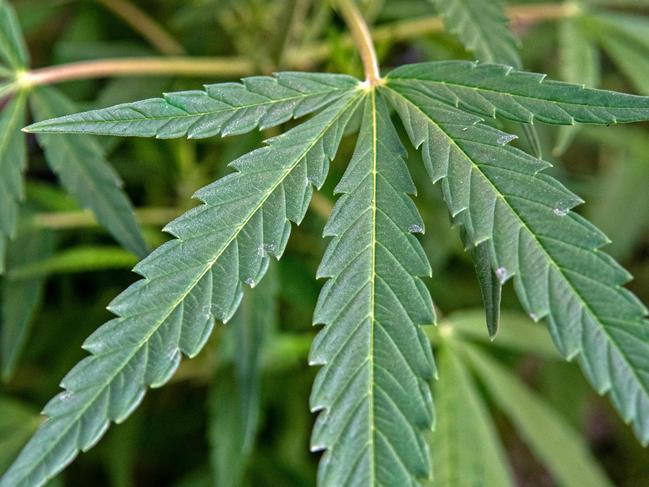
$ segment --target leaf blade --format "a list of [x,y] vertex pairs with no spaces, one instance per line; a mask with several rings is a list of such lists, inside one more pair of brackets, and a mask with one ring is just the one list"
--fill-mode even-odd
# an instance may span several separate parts
[[480,124],[478,119],[414,91],[388,88],[391,100],[399,113],[414,145],[423,147],[424,157],[432,162],[434,181],[442,179],[444,195],[452,215],[458,220],[473,243],[489,242],[492,268],[502,282],[514,276],[514,286],[523,307],[535,320],[546,318],[552,338],[563,355],[569,359],[577,356],[585,374],[599,393],[610,392],[611,399],[625,421],[632,422],[637,436],[643,444],[649,442],[649,352],[649,323],[646,318],[647,310],[631,292],[622,287],[631,276],[600,248],[609,241],[600,231],[570,210],[583,201],[554,179],[541,172],[550,165],[506,145],[508,134]]
[[[148,252],[132,207],[128,197],[122,188],[121,179],[105,159],[102,148],[93,138],[62,135],[55,136],[40,134],[37,137],[44,150],[47,162],[66,188],[83,206],[92,209],[99,223],[106,228],[119,243],[139,257],[145,256]],[[31,101],[36,118],[45,119],[74,110],[74,105],[62,94],[54,89],[40,87],[31,94]]]
[[236,171],[198,192],[203,203],[166,227],[177,238],[160,247],[139,264],[134,271],[144,276],[114,300],[108,308],[118,316],[102,326],[83,344],[91,354],[74,367],[61,383],[65,390],[50,401],[43,412],[49,418],[32,438],[9,470],[0,480],[0,486],[39,486],[66,466],[80,452],[92,448],[112,422],[121,422],[139,405],[148,386],[159,387],[167,382],[179,364],[181,353],[192,358],[200,351],[212,330],[215,319],[228,322],[240,303],[243,283],[253,286],[264,276],[271,255],[278,257],[282,255],[290,230],[290,221],[300,222],[306,211],[313,185],[320,186],[359,99],[359,94],[351,93],[307,122],[281,136],[269,141],[269,145],[233,162]]
[[500,63],[518,68],[522,65],[518,51],[517,41],[508,26],[508,20],[501,0],[493,0],[486,2],[479,0],[431,0],[436,6],[442,17],[447,30],[458,36],[467,49],[475,53],[478,59],[487,63]]
[[277,74],[273,77],[261,76],[244,78],[241,83],[231,83],[207,85],[204,91],[190,91],[167,94],[164,98],[152,99],[50,119],[29,126],[26,130],[36,133],[66,133],[167,138],[187,137],[192,138],[204,138],[219,135],[232,135],[245,133],[257,128],[268,128],[316,111],[333,102],[356,86],[357,81],[350,76],[286,72]]
[[579,85],[549,80],[542,74],[514,70],[500,65],[485,65],[463,61],[442,61],[402,66],[388,74],[388,84],[396,88],[415,90],[444,103],[488,118],[501,117],[524,123],[532,123],[537,120],[550,124],[571,125],[576,123],[607,124],[642,121],[649,119],[649,97],[624,94],[603,90],[589,89]]
[[310,355],[311,365],[322,365],[312,389],[310,402],[312,411],[320,411],[312,436],[312,450],[325,450],[320,463],[318,479],[322,485],[416,485],[419,479],[428,477],[430,468],[427,447],[421,434],[432,422],[432,402],[426,381],[435,375],[430,345],[418,325],[434,321],[432,301],[419,276],[430,274],[430,267],[419,243],[412,233],[423,231],[423,223],[409,196],[415,189],[403,159],[404,152],[384,104],[373,89],[366,97],[363,119],[355,153],[335,191],[342,194],[325,229],[325,236],[333,236],[318,271],[318,277],[329,277],[320,295],[313,322],[325,325],[314,341]]
[[7,0],[0,0],[0,59],[6,62],[12,68],[17,70],[26,68],[29,62],[27,51],[17,17],[13,8]]

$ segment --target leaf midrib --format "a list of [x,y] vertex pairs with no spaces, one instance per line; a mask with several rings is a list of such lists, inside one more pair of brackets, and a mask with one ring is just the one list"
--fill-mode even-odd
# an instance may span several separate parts
[[[147,335],[134,348],[134,352],[122,361],[123,365],[99,388],[99,392],[86,402],[87,406],[81,409],[74,419],[68,422],[69,426],[60,433],[54,445],[58,444],[62,438],[77,422],[111,383],[137,353],[151,338],[173,312],[186,298],[214,264],[234,241],[245,226],[254,216],[277,188],[313,148],[321,138],[362,95],[353,95],[350,99],[331,120],[307,148],[286,171],[284,175],[272,188],[253,210],[242,225],[237,226],[233,236],[222,246],[222,250],[206,265],[204,269],[192,283],[186,292],[169,307],[169,312],[163,316]],[[23,470],[22,480],[36,469],[41,462],[54,448],[49,448],[32,463],[32,467],[28,470]],[[92,354],[96,357],[107,354]],[[78,445],[75,444],[75,451],[79,450]],[[144,383],[147,389],[148,384]]]
[[[523,227],[533,239],[546,256],[551,264],[559,272],[563,279],[569,286],[587,311],[593,318],[612,344],[614,344],[619,356],[623,358],[628,370],[630,370],[636,381],[649,397],[649,386],[645,385],[629,362],[626,355],[622,350],[616,340],[612,337],[607,328],[600,318],[573,285],[571,280],[566,276],[561,266],[553,258],[531,230],[526,221],[509,203],[506,197],[498,190],[490,179],[485,174],[481,169],[442,127],[415,104],[405,96],[388,86],[389,89],[405,100],[439,129],[464,156],[488,183],[494,191],[505,203],[510,210],[521,222]],[[579,354],[585,354],[588,352],[580,346]],[[610,391],[613,387],[612,383],[607,386],[606,392]]]

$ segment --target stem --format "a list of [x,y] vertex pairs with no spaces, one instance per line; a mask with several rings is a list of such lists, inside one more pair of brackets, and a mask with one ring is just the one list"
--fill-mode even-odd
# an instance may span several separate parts
[[204,57],[171,57],[167,58],[157,57],[138,57],[125,59],[117,58],[72,63],[36,69],[22,74],[19,78],[19,83],[24,86],[39,86],[74,80],[109,77],[132,76],[154,76],[171,75],[194,76],[218,76],[227,77],[251,74],[255,71],[253,64],[244,59],[236,57],[226,58]]
[[[407,40],[431,33],[442,32],[444,28],[443,22],[440,16],[429,16],[420,18],[399,21],[374,28],[371,32],[372,38],[377,42],[398,42]],[[506,9],[507,14],[513,25],[530,24],[570,17],[578,13],[578,7],[574,4],[569,2],[564,4],[546,3],[527,5],[513,6]],[[317,62],[327,58],[331,55],[332,47],[327,43],[318,43],[300,50],[288,53],[287,62],[295,68],[303,68],[311,66]],[[340,43],[347,48],[355,43],[351,36],[343,36]]]
[[185,49],[159,24],[145,12],[135,5],[125,0],[97,0],[100,4],[120,18],[143,36],[154,47],[161,53],[166,55],[173,56],[182,55],[186,53]]
[[[89,211],[70,211],[66,212],[43,213],[35,215],[33,220],[35,225],[39,227],[55,230],[61,230],[92,227],[99,226],[93,214]],[[179,216],[183,210],[175,208],[153,207],[148,208],[140,208],[135,211],[138,220],[142,225],[161,226],[165,225],[170,221]]]
[[371,87],[381,83],[378,60],[370,31],[364,19],[352,0],[335,0],[335,4],[337,5],[344,20],[348,27],[354,42],[358,50],[363,63],[366,83]]
[[[172,75],[201,77],[206,76],[235,77],[250,75],[256,71],[253,63],[241,57],[225,57],[219,58],[209,57],[141,57],[143,58],[108,59],[67,64],[36,69],[19,75],[19,84],[23,86],[36,86],[83,79],[124,76],[155,76]],[[383,42],[399,42],[427,34],[444,30],[440,16],[433,16],[397,22],[374,29],[370,37],[366,24],[354,6],[347,0],[335,0],[340,6],[342,15],[348,9],[357,13],[349,16],[349,27],[354,37],[348,35],[342,38],[343,45],[351,46],[356,42],[363,58],[367,78],[376,82],[380,80],[375,52],[370,38]],[[573,3],[562,4],[539,4],[510,7],[506,11],[514,24],[528,24],[574,16],[578,11]],[[331,53],[331,46],[325,42],[298,50],[286,52],[286,65],[293,69],[306,69],[329,57]],[[355,36],[360,36],[357,42]]]

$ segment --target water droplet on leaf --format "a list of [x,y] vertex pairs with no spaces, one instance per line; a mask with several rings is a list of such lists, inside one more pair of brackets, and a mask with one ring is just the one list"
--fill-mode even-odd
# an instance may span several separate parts
[[498,279],[502,282],[507,276],[507,269],[504,267],[498,267],[496,270],[496,275]]
[[496,141],[497,144],[503,146],[518,138],[516,135],[508,134],[504,134],[500,136],[499,136]]
[[563,217],[567,215],[569,210],[559,207],[558,207],[553,210],[553,213],[558,216]]
[[408,230],[411,233],[418,233],[422,234],[425,232],[424,231],[423,227],[417,224],[413,224],[412,226],[411,224]]

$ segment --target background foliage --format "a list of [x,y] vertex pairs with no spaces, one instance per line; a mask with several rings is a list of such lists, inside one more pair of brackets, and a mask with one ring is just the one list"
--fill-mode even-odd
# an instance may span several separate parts
[[[201,141],[103,138],[82,143],[75,137],[66,152],[60,137],[49,142],[26,135],[29,167],[18,237],[7,248],[7,270],[2,280],[0,422],[0,472],[6,467],[40,421],[36,411],[56,390],[63,374],[84,356],[80,343],[109,316],[104,305],[134,279],[128,271],[145,247],[139,238],[117,243],[109,235],[139,235],[134,217],[127,232],[112,226],[122,219],[96,211],[107,232],[78,208],[90,186],[57,181],[60,164],[74,167],[74,180],[102,181],[96,190],[128,216],[131,212],[107,160],[123,179],[150,248],[167,238],[158,229],[192,204],[191,193],[226,172],[226,163],[257,146],[267,132]],[[150,394],[142,406],[125,424],[113,429],[96,449],[83,456],[52,483],[63,485],[313,485],[318,455],[307,453],[314,416],[308,410],[308,395],[316,370],[307,366],[308,349],[316,331],[310,325],[320,284],[312,279],[327,243],[319,237],[333,202],[332,189],[353,149],[353,141],[344,139],[330,178],[315,202],[315,209],[293,233],[285,258],[273,267],[264,285],[245,297],[242,309],[226,327],[219,327],[198,359],[184,362],[169,387]],[[431,440],[438,485],[475,485],[475,471],[487,471],[488,485],[649,485],[648,456],[605,399],[596,397],[576,367],[558,359],[544,329],[523,316],[510,288],[505,287],[503,323],[493,344],[486,337],[480,294],[473,269],[456,230],[451,228],[438,190],[417,182],[427,180],[418,153],[408,154],[419,194],[417,202],[428,231],[422,240],[436,277],[427,281],[439,309],[440,327],[429,332],[437,351],[440,380],[434,384],[438,423]],[[235,56],[244,62],[240,75],[287,69],[315,69],[360,75],[360,65],[343,27],[324,2],[305,0],[154,0],[136,3],[169,32],[172,40],[148,40],[100,1],[13,1],[27,38],[33,67],[97,58],[188,53],[195,56]],[[646,127],[552,128],[538,124],[538,141],[521,133],[520,145],[531,144],[556,166],[552,173],[589,202],[580,209],[614,240],[608,250],[637,277],[629,287],[646,302],[649,296],[649,140]],[[517,2],[512,28],[522,43],[522,63],[526,69],[549,73],[554,78],[649,96],[649,3],[644,0],[590,0],[575,4]],[[453,35],[431,27],[416,36],[398,34],[400,22],[436,15],[433,4],[424,0],[372,0],[361,2],[367,17],[388,34],[376,37],[384,67],[419,61],[472,57]],[[180,78],[167,76],[69,82],[41,92],[31,110],[38,118],[150,97],[230,78]],[[519,63],[510,38],[500,50],[475,54]],[[560,6],[555,19],[541,13]]]

